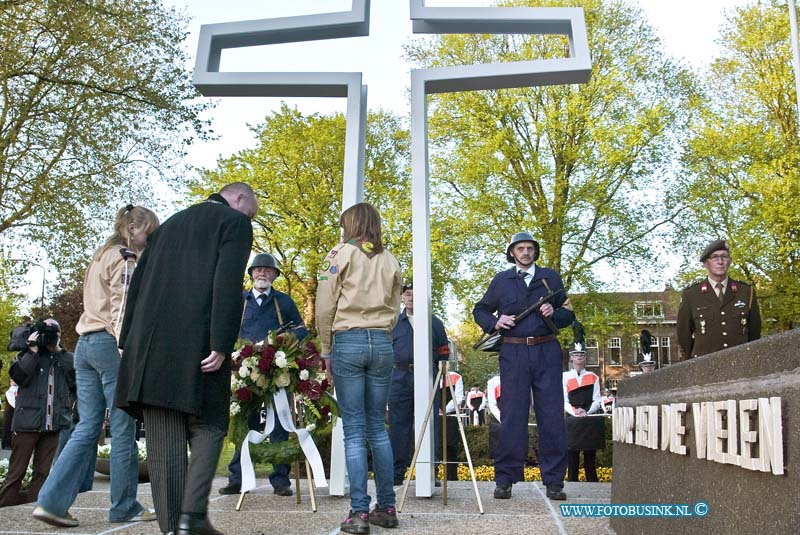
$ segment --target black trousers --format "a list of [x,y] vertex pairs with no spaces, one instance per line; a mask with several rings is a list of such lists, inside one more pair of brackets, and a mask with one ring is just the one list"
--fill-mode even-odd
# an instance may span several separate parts
[[[208,500],[219,457],[222,449],[225,433],[222,429],[207,424],[195,416],[165,408],[145,406],[143,410],[144,421],[147,432],[146,442],[152,494],[161,532],[177,531],[180,513],[207,514]],[[191,448],[191,464],[188,459],[187,445]]]
[[[587,482],[598,482],[596,466],[596,450],[582,450],[584,457],[584,467]],[[579,480],[578,475],[580,463],[580,456],[581,450],[568,450],[568,481],[575,482]]]
[[[36,501],[40,490],[49,474],[58,443],[59,431],[48,431],[46,432],[18,432],[14,434],[12,451],[9,462],[9,467],[6,479],[0,492],[0,507],[12,506]],[[22,491],[21,486],[32,455],[33,457],[33,475],[30,488],[26,491]]]

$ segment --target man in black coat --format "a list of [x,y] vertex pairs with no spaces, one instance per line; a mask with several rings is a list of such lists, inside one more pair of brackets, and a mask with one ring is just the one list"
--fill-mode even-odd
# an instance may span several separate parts
[[[134,415],[143,414],[147,437],[147,448],[153,497],[161,532],[176,532],[180,535],[215,535],[220,533],[207,520],[208,497],[228,424],[231,371],[229,356],[236,342],[242,315],[242,287],[244,272],[252,244],[251,220],[259,209],[252,188],[243,183],[231,183],[203,202],[175,214],[152,234],[132,278],[119,344],[123,351],[115,397],[117,406]],[[192,462],[188,463],[187,444],[191,446]]]

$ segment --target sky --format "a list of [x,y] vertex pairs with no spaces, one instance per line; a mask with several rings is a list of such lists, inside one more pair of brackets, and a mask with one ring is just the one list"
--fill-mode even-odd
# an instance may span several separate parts
[[[407,89],[412,65],[403,60],[403,45],[422,37],[412,34],[408,0],[373,0],[371,4],[370,36],[366,37],[246,48],[223,51],[220,71],[359,71],[363,73],[363,83],[368,86],[368,107],[372,109],[383,108],[404,116],[409,113]],[[719,50],[715,42],[725,13],[748,2],[740,0],[631,0],[632,4],[640,6],[664,43],[667,53],[698,69],[707,65]],[[194,167],[214,167],[218,156],[226,157],[255,143],[247,124],[257,124],[283,101],[305,113],[345,111],[345,99],[228,97],[216,100],[217,105],[208,114],[217,137],[213,141],[195,144],[187,158]],[[199,25],[205,24],[349,10],[350,0],[270,0],[262,1],[232,0],[222,3],[215,0],[164,0],[166,4],[184,10],[191,18],[187,43],[193,68]],[[492,0],[426,0],[428,6],[491,6]]]
[[[412,66],[403,59],[403,45],[422,37],[412,34],[408,0],[371,0],[370,36],[357,38],[236,49],[223,52],[220,71],[360,71],[368,88],[368,106],[370,110],[385,109],[404,116],[410,113],[407,90]],[[664,43],[666,53],[698,70],[707,66],[718,51],[716,41],[719,26],[736,6],[753,3],[743,0],[628,0],[640,7]],[[258,124],[272,111],[279,109],[282,101],[306,114],[345,112],[345,98],[262,98],[228,97],[214,100],[216,104],[204,117],[210,120],[215,139],[208,141],[196,141],[190,148],[186,162],[194,168],[214,168],[217,160],[254,145],[254,139],[248,126]],[[350,10],[350,0],[197,0],[162,0],[165,5],[175,7],[190,18],[185,46],[189,56],[188,69],[193,70],[200,24],[204,24]],[[27,274],[29,285],[23,290],[30,300],[40,298],[42,283],[42,269],[34,268]],[[427,0],[426,6],[491,6],[492,0]],[[673,275],[679,265],[675,262],[667,268],[666,279]],[[48,280],[55,280],[55,274],[49,273]],[[163,220],[171,214],[158,214]]]

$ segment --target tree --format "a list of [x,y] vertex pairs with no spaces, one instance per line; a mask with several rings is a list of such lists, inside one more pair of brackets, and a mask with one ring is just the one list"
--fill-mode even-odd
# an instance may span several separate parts
[[[232,181],[246,182],[254,188],[259,200],[259,212],[254,221],[254,249],[258,252],[270,252],[279,259],[282,275],[276,284],[294,298],[308,325],[313,328],[318,269],[327,253],[340,239],[339,219],[341,207],[345,119],[341,114],[326,115],[316,114],[305,116],[285,105],[265,118],[264,122],[251,128],[258,141],[257,146],[218,161],[216,169],[201,170],[199,179],[191,184],[192,195],[200,199]],[[368,116],[365,199],[378,207],[383,219],[384,242],[408,272],[410,256],[410,182],[407,166],[410,136],[397,117],[377,111]]]
[[20,324],[21,318],[20,308],[22,297],[14,292],[14,288],[18,287],[20,275],[15,264],[9,262],[6,258],[0,257],[0,395],[4,395],[8,387],[8,369],[16,353],[6,351],[12,329]]
[[158,0],[15,0],[0,3],[0,172],[0,236],[10,241],[31,240],[59,259],[59,269],[69,266],[97,242],[99,228],[105,229],[119,205],[151,198],[152,182],[160,178],[175,186],[180,185],[181,166],[177,162],[192,134],[203,135],[204,126],[197,115],[209,105],[188,101],[197,95],[185,66],[186,58],[182,48],[186,21],[173,10],[166,10]]
[[[665,211],[659,197],[665,188],[664,177],[678,151],[676,135],[689,119],[694,85],[691,73],[666,57],[659,41],[640,10],[623,3],[591,0],[576,2],[584,7],[593,64],[592,77],[588,84],[445,94],[432,96],[429,127],[432,147],[432,232],[448,239],[435,245],[433,253],[456,296],[465,303],[474,303],[492,274],[505,264],[505,246],[513,233],[528,228],[540,239],[543,263],[562,272],[567,289],[576,284],[588,290],[598,285],[593,269],[606,263],[618,270],[638,268],[641,262],[653,259],[649,236],[676,215]],[[569,47],[564,36],[442,35],[407,46],[408,57],[425,67],[565,57]],[[504,5],[574,5],[576,1],[516,1]]]
[[785,2],[773,1],[734,9],[721,29],[722,55],[713,62],[705,80],[704,111],[692,125],[692,137],[684,161],[686,170],[671,201],[675,206],[682,204],[691,207],[677,223],[676,245],[694,260],[683,270],[690,275],[702,247],[712,239],[728,238],[734,260],[731,275],[757,284],[766,331],[794,328],[800,320],[800,288],[796,285],[800,272],[800,212],[796,209],[800,191],[800,146],[789,34],[789,21]]

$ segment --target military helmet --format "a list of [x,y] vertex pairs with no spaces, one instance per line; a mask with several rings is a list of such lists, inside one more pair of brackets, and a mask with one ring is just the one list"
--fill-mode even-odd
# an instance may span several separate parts
[[523,231],[515,234],[512,238],[506,250],[507,261],[510,263],[515,263],[514,259],[510,254],[513,247],[518,243],[526,241],[533,242],[535,250],[533,261],[535,262],[539,257],[540,246],[530,233]]
[[255,256],[251,264],[248,268],[248,275],[252,276],[252,272],[254,268],[260,267],[273,268],[277,270],[279,276],[281,273],[280,269],[274,256],[268,253],[261,253]]

